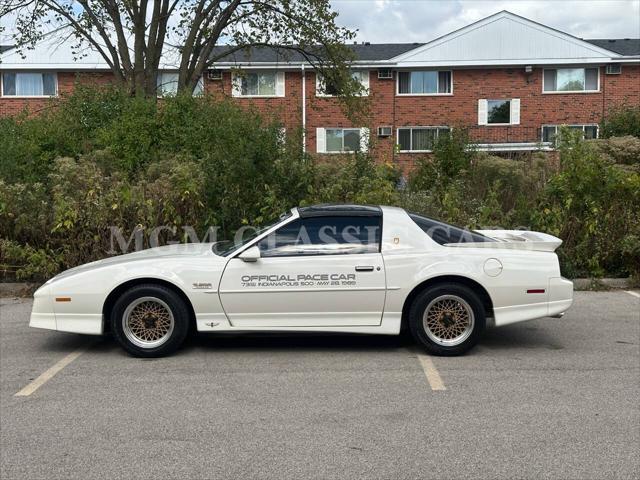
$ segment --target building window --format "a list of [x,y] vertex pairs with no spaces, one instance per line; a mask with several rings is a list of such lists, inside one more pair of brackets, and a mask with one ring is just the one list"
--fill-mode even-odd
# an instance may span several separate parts
[[233,97],[280,97],[284,96],[284,72],[245,72],[233,75]]
[[347,153],[359,151],[366,151],[368,139],[368,129],[364,128],[318,128],[316,132],[317,140],[317,153]]
[[449,133],[450,129],[449,127],[406,127],[398,129],[398,140],[399,150],[402,152],[410,152],[431,151],[440,135],[447,134]]
[[427,95],[448,94],[452,94],[452,71],[402,71],[398,73],[398,86],[397,93],[400,95]]
[[599,90],[599,68],[563,68],[559,69],[545,69],[543,79],[543,92],[594,92]]
[[[557,144],[560,138],[561,125],[544,125],[542,128],[542,142]],[[584,139],[594,139],[598,138],[598,125],[588,125],[566,125],[567,129],[582,131]]]
[[2,73],[2,96],[29,97],[44,97],[57,95],[57,73]]
[[487,124],[509,124],[511,117],[511,100],[488,100],[488,109]]
[[[319,73],[316,74],[316,96],[336,96],[340,94],[338,86],[328,81]],[[363,70],[351,72],[352,78],[358,82],[362,87],[361,96],[368,96],[369,92],[369,71]]]
[[[157,94],[159,97],[172,95],[176,95],[178,90],[178,82],[179,74],[176,72],[159,72],[157,76]],[[193,93],[194,96],[201,95],[204,93],[204,85],[203,78],[201,77],[195,87]]]
[[478,125],[516,125],[520,123],[520,99],[480,99],[478,102]]

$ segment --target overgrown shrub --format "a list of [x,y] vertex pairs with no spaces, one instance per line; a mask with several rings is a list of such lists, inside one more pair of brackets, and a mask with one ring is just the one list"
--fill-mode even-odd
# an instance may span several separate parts
[[547,232],[563,239],[563,244],[557,252],[560,257],[563,273],[568,276],[640,276],[640,176],[637,170],[616,162],[628,163],[635,154],[635,141],[610,139],[597,142],[582,141],[579,133],[566,129],[562,134],[559,171],[552,162],[536,158],[526,161],[510,160],[467,151],[464,157],[456,153],[459,163],[447,157],[448,150],[439,151],[436,144],[433,158],[424,160],[420,163],[401,198],[402,205],[409,210],[422,212],[447,221],[472,228],[522,228]]
[[562,238],[564,243],[558,252],[561,257],[565,272],[569,276],[591,275],[596,276],[638,274],[638,246],[636,242],[640,234],[640,174],[626,170],[600,155],[590,142],[583,142],[575,132],[564,131],[561,147],[561,171],[551,179],[538,199],[532,219],[536,228]]
[[529,208],[533,199],[553,173],[553,165],[543,158],[534,157],[527,160],[510,160],[475,151],[468,147],[466,132],[462,129],[455,129],[450,136],[444,136],[436,143],[432,157],[421,160],[409,180],[409,188],[403,196],[402,203],[408,209],[418,211],[455,223],[472,228],[507,225],[526,226],[530,221]]
[[112,247],[110,226],[120,230],[125,243],[135,228],[147,234],[155,227],[166,226],[160,240],[179,240],[182,226],[192,226],[201,237],[209,226],[220,226],[219,235],[229,238],[242,224],[260,225],[294,205],[334,202],[395,205],[468,227],[524,228],[549,232],[565,240],[558,252],[565,276],[634,275],[640,277],[640,176],[638,169],[638,143],[635,136],[583,142],[577,132],[563,131],[560,166],[543,158],[513,160],[488,155],[469,148],[467,134],[461,127],[437,139],[433,154],[419,162],[405,183],[392,165],[378,164],[364,153],[313,160],[302,153],[300,131],[288,131],[283,142],[280,124],[231,103],[210,98],[170,98],[158,105],[151,101],[131,98],[110,87],[101,89],[79,88],[74,94],[37,117],[0,118],[0,269],[6,278],[42,280],[63,269],[107,256]]
[[464,128],[455,128],[448,134],[439,136],[434,144],[432,156],[418,160],[409,182],[410,186],[413,190],[429,190],[435,187],[446,189],[449,183],[455,181],[459,176],[468,170],[477,155],[475,151],[470,145],[468,133]]
[[611,110],[606,118],[600,125],[600,136],[605,138],[612,137],[619,137],[631,135],[640,138],[640,106],[635,104],[623,104]]
[[315,168],[315,173],[308,193],[303,200],[303,204],[324,203],[343,203],[396,205],[400,196],[396,186],[399,179],[399,172],[389,164],[378,165],[371,157],[365,154],[359,153],[354,155],[319,163]]
[[605,156],[615,163],[640,166],[640,138],[628,135],[621,137],[612,137],[604,139],[592,140],[594,146],[600,154]]
[[4,241],[0,265],[12,265],[11,275],[17,278],[44,278],[53,272],[107,256],[112,247],[110,226],[119,230],[125,243],[135,228],[144,231],[148,247],[148,234],[154,227],[163,227],[160,240],[179,240],[182,226],[191,226],[201,238],[209,226],[220,226],[219,235],[229,238],[243,224],[259,225],[294,205],[331,201],[348,201],[364,203],[394,203],[396,175],[390,167],[377,165],[366,155],[352,155],[334,159],[331,165],[317,166],[304,155],[300,146],[301,132],[289,131],[283,141],[280,125],[230,103],[206,98],[174,97],[160,103],[128,97],[111,88],[89,89],[82,87],[66,100],[39,117],[4,119],[7,148],[0,153],[0,237]]
[[46,279],[58,273],[61,267],[62,261],[60,256],[53,256],[51,252],[43,249],[37,249],[29,245],[22,245],[15,241],[0,238],[0,281],[7,280],[29,281]]

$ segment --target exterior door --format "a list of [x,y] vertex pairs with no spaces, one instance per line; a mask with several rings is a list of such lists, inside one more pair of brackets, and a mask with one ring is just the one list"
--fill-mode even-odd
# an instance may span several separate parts
[[380,250],[381,216],[320,216],[293,220],[257,243],[262,256],[255,262],[246,262],[237,257],[230,260],[223,274],[219,290],[222,304],[233,327],[303,327],[380,325],[385,297],[385,272]]

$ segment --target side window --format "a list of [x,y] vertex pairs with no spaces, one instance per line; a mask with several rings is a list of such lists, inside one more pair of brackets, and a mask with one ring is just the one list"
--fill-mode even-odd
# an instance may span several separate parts
[[415,214],[409,212],[409,217],[428,235],[436,242],[441,245],[452,243],[466,243],[491,242],[495,240],[475,232]]
[[376,253],[379,251],[381,232],[381,217],[371,216],[323,216],[321,217],[301,218],[287,224],[263,239],[258,244],[262,257],[295,256]]

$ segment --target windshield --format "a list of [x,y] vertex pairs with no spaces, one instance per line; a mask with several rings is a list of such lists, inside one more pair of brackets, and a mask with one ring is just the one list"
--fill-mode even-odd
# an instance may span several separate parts
[[245,245],[263,233],[292,216],[290,211],[282,214],[276,219],[266,222],[266,225],[258,229],[245,229],[240,236],[236,233],[234,241],[228,240],[217,242],[212,245],[212,249],[214,254],[225,257],[227,256],[239,248]]

